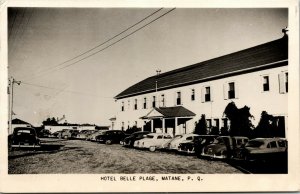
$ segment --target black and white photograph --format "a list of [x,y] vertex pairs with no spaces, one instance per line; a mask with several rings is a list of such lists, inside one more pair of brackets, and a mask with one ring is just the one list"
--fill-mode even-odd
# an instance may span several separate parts
[[[264,175],[268,183],[270,176],[299,176],[291,165],[299,162],[298,154],[291,156],[292,150],[299,147],[291,137],[299,134],[299,124],[294,125],[291,120],[299,122],[298,107],[291,112],[294,101],[290,95],[298,96],[299,84],[294,70],[299,70],[292,53],[299,52],[294,34],[299,28],[293,22],[298,13],[293,15],[290,5],[296,6],[295,1],[287,1],[286,6],[241,7],[229,6],[180,6],[176,4],[148,6],[83,6],[37,6],[33,4],[16,6],[6,4],[5,35],[7,45],[5,57],[8,63],[1,68],[6,70],[5,77],[7,84],[1,86],[5,91],[6,107],[1,136],[5,143],[1,144],[1,152],[7,165],[1,172],[11,179],[15,177],[42,175],[57,177],[67,175],[95,177],[99,183],[150,184],[185,184],[210,184],[210,190],[219,191],[212,182],[214,176],[240,176],[246,181]],[[109,190],[118,191],[112,185]],[[232,183],[238,179],[228,178]],[[139,186],[135,191],[144,190]],[[286,186],[287,191],[294,188]]]

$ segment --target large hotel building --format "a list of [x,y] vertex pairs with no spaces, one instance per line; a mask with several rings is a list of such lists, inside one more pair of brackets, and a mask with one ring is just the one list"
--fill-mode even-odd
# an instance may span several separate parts
[[250,107],[250,112],[254,117],[253,124],[257,125],[262,111],[266,111],[277,118],[279,124],[287,133],[288,101],[288,36],[284,35],[282,38],[253,47],[223,56],[152,76],[145,79],[131,86],[120,93],[115,98],[118,108],[115,118],[112,119],[114,129],[120,129],[125,130],[130,127],[136,126],[141,129],[156,132],[166,132],[174,135],[194,132],[195,124],[200,118],[203,113],[206,118],[208,128],[215,127],[219,128],[224,127],[230,128],[230,123],[223,113],[226,106],[233,101],[239,109],[245,105]]

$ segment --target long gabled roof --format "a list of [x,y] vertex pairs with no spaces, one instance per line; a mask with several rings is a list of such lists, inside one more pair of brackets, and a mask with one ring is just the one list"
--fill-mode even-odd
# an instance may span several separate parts
[[31,125],[31,124],[24,121],[20,119],[17,118],[12,120],[12,124],[20,124]]
[[276,40],[253,47],[216,58],[167,72],[147,78],[139,82],[128,88],[116,96],[115,99],[121,99],[127,97],[148,93],[156,91],[156,80],[157,82],[157,89],[158,91],[171,88],[207,81],[244,73],[280,66],[287,65],[288,55],[288,36],[283,36],[285,37]]

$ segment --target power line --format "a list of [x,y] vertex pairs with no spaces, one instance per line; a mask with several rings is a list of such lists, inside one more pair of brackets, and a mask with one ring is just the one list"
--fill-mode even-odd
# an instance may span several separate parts
[[93,96],[101,98],[108,98],[113,99],[113,97],[109,97],[94,95],[96,94],[85,93],[77,91],[68,90],[64,90],[57,88],[50,87],[41,85],[33,84],[34,83],[23,82],[22,80],[22,84],[23,84],[36,87],[43,88],[51,90],[56,90],[62,92],[66,92],[70,93],[79,94]]
[[40,73],[47,72],[52,69],[63,65],[67,63],[84,55],[100,47],[117,37],[131,29],[147,19],[163,9],[164,8],[160,8],[136,23],[127,28],[119,33],[115,35],[103,42],[84,52],[63,62],[58,64],[59,65],[52,66],[40,72]]
[[166,15],[172,11],[176,9],[177,8],[174,8],[172,9],[160,16],[146,24],[134,31],[124,37],[109,45],[100,50],[85,57],[68,65],[58,69],[59,70],[64,69],[73,65],[94,55],[102,51],[103,51],[117,43],[130,36],[136,32],[142,29],[147,26],[156,21],[162,17]]

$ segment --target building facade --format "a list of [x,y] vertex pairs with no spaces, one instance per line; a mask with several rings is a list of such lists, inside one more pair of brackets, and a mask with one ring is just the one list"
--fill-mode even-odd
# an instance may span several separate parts
[[206,118],[208,128],[215,127],[219,129],[222,127],[230,127],[229,120],[223,116],[225,108],[230,102],[234,102],[238,108],[245,106],[250,107],[250,112],[254,117],[252,122],[255,126],[259,122],[262,111],[266,111],[274,116],[278,118],[278,122],[284,129],[286,134],[288,128],[287,124],[288,102],[288,38],[286,34],[284,37],[273,41],[213,59],[150,77],[126,89],[115,97],[118,109],[114,125],[114,128],[123,130],[135,126],[144,130],[150,130],[154,132],[167,132],[173,135],[188,133],[192,133],[195,128],[195,124],[200,118],[203,113]]

